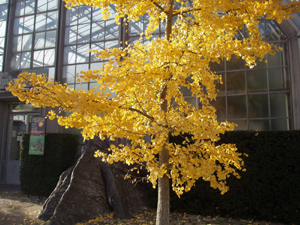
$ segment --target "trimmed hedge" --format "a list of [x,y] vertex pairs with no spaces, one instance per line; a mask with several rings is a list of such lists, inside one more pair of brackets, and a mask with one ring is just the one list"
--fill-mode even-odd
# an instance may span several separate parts
[[78,136],[73,134],[55,133],[47,133],[45,139],[44,156],[34,155],[28,155],[29,147],[29,142],[30,134],[23,134],[22,146],[20,158],[20,175],[21,189],[25,194],[32,195],[45,196],[45,197],[49,196],[55,187],[62,172],[71,166],[75,161],[76,156],[77,152],[78,142]]
[[[190,192],[183,194],[180,199],[172,191],[171,202],[171,211],[182,211],[189,213],[214,216],[217,215],[238,218],[272,221],[293,224],[300,224],[300,131],[264,131],[260,132],[252,131],[233,131],[222,135],[220,143],[236,143],[239,152],[248,154],[248,157],[243,157],[247,171],[241,173],[241,179],[237,179],[233,177],[228,179],[229,192],[221,195],[219,191],[211,188],[208,183],[200,179]],[[171,140],[175,142],[181,141],[175,138]]]

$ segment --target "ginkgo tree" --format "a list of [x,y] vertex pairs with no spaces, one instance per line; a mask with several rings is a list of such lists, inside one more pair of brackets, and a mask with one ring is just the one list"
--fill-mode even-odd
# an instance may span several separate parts
[[[280,50],[271,44],[265,42],[259,32],[258,24],[260,19],[269,19],[281,23],[299,10],[299,2],[294,0],[284,4],[283,1],[263,0],[151,0],[65,0],[66,8],[75,7],[80,3],[102,8],[104,17],[109,17],[109,6],[114,3],[116,11],[116,24],[122,18],[127,23],[132,20],[138,21],[140,17],[146,14],[150,17],[145,33],[140,35],[149,38],[162,22],[165,26],[165,37],[154,39],[145,44],[137,41],[122,48],[105,49],[100,51],[96,49],[92,50],[96,56],[107,61],[99,69],[84,71],[77,75],[79,80],[86,82],[93,80],[98,82],[98,86],[88,91],[76,90],[37,74],[23,73],[9,85],[8,89],[21,100],[36,107],[55,107],[60,110],[49,112],[49,119],[57,118],[60,125],[80,129],[84,138],[91,139],[97,136],[101,138],[109,137],[113,140],[117,138],[125,138],[130,141],[128,145],[111,145],[107,154],[99,151],[94,154],[109,163],[122,161],[129,165],[139,165],[137,169],[144,167],[149,171],[147,177],[154,187],[158,184],[157,225],[167,225],[169,220],[169,180],[172,180],[172,188],[178,196],[190,190],[197,179],[201,178],[210,183],[211,187],[217,188],[223,193],[227,192],[226,179],[231,175],[239,177],[237,170],[243,170],[243,161],[234,144],[215,144],[221,134],[234,129],[234,124],[227,122],[218,122],[215,109],[210,102],[217,96],[216,85],[222,78],[210,69],[210,62],[219,62],[223,59],[229,60],[233,57],[242,58],[249,67],[256,66],[256,59],[263,59],[265,55]],[[190,105],[183,96],[182,87],[187,89],[199,100],[199,106],[195,107]],[[181,144],[169,143],[169,135],[186,137]],[[239,35],[243,28],[247,30],[247,35]],[[145,141],[146,137],[150,137],[150,141]]]

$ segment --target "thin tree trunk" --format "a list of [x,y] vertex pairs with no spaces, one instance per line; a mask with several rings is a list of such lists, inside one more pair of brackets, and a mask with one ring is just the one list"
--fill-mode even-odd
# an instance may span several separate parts
[[[167,173],[162,177],[158,179],[158,199],[157,206],[156,225],[169,225],[170,205],[170,197],[169,176],[168,178],[169,170],[169,152],[165,145],[161,151],[160,150],[159,157],[159,166],[163,165],[167,166]],[[165,34],[168,41],[170,41],[172,30],[173,7],[173,0],[169,0],[168,13],[167,11],[166,29]],[[162,101],[163,99],[163,103],[161,105],[161,110],[165,112],[169,111],[168,110],[168,103],[166,99],[167,93],[167,84],[162,91],[161,96]],[[168,143],[169,142],[169,138],[167,138],[166,142]]]
[[[158,195],[157,210],[156,221],[156,225],[168,225],[169,223],[170,206],[169,179],[167,175],[162,176],[164,177],[158,179]],[[163,148],[159,154],[159,164],[163,164],[168,165],[169,161],[169,154],[168,149],[164,148]]]

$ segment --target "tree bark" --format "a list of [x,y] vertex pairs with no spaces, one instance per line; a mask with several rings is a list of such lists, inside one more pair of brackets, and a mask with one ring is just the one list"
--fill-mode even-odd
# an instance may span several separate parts
[[[169,179],[166,173],[163,177],[158,179],[158,195],[157,210],[156,221],[156,225],[168,225],[169,223],[170,206]],[[159,165],[164,164],[168,166],[169,160],[169,154],[168,149],[164,148],[163,148],[159,154]]]
[[[164,165],[167,167],[167,171],[165,175],[162,177],[158,179],[158,195],[157,208],[156,221],[156,225],[169,225],[170,205],[170,193],[169,176],[168,178],[169,170],[169,152],[165,145],[161,151],[160,150],[159,157],[159,166]],[[172,30],[173,8],[173,0],[169,0],[166,23],[166,28],[165,32],[166,38],[169,42],[170,41]],[[169,111],[168,110],[168,103],[166,98],[167,94],[167,88],[168,90],[167,84],[166,84],[163,89],[161,95],[161,100],[162,98],[163,102],[161,105],[161,110],[165,112]],[[167,138],[166,143],[170,142],[169,141],[169,138]],[[171,78],[171,73],[170,76]]]

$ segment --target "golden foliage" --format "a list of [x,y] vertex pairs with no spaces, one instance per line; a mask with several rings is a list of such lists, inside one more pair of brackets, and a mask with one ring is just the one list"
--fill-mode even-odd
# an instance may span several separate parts
[[[220,134],[234,129],[234,124],[226,122],[217,122],[215,109],[209,102],[216,98],[217,93],[215,84],[220,81],[220,77],[210,70],[209,62],[218,62],[223,58],[229,60],[234,55],[245,60],[248,66],[253,67],[257,58],[263,58],[266,54],[275,52],[275,47],[263,41],[257,26],[260,18],[274,19],[280,22],[289,18],[291,14],[297,12],[299,7],[299,1],[292,1],[288,4],[281,4],[276,1],[254,0],[250,1],[232,0],[196,0],[192,1],[180,0],[173,1],[167,0],[80,0],[76,1],[65,0],[67,7],[73,7],[80,3],[102,8],[105,17],[109,16],[108,5],[116,4],[116,21],[127,15],[126,20],[139,20],[139,16],[149,13],[150,21],[145,35],[148,39],[161,22],[166,24],[166,38],[153,40],[146,44],[134,43],[125,48],[117,48],[100,51],[94,50],[97,57],[108,60],[103,67],[96,70],[81,71],[79,79],[86,82],[92,80],[96,81],[99,85],[89,91],[75,90],[51,80],[42,75],[23,73],[15,81],[10,83],[8,89],[22,101],[30,102],[36,107],[58,107],[60,112],[71,112],[68,116],[50,111],[49,119],[58,118],[59,125],[81,129],[84,138],[89,139],[95,136],[130,139],[130,145],[111,146],[109,155],[97,151],[95,155],[110,163],[123,161],[129,165],[138,163],[149,171],[148,179],[155,187],[158,178],[166,174],[172,180],[173,190],[180,196],[184,191],[189,191],[197,179],[202,178],[211,183],[212,188],[219,188],[222,194],[227,191],[226,180],[230,175],[239,176],[236,170],[243,170],[243,161],[235,146],[231,144],[216,145]],[[199,107],[193,107],[185,100],[181,91],[183,87],[189,89],[199,100]],[[167,141],[170,134],[175,135],[191,134],[191,138],[180,144],[172,144]],[[157,161],[157,154],[164,148],[169,152],[169,162],[162,164]],[[236,37],[245,25],[249,34],[240,39]],[[151,137],[151,142],[145,142],[145,137]]]

